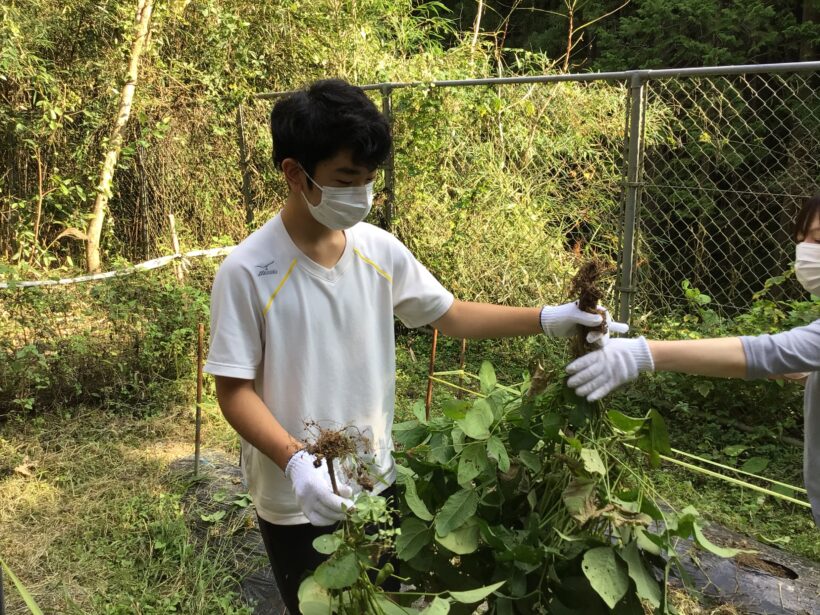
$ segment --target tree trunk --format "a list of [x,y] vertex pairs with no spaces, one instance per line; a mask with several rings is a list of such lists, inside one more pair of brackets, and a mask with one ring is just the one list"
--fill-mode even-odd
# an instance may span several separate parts
[[126,80],[121,91],[118,112],[114,125],[109,136],[108,145],[96,191],[96,197],[93,212],[93,216],[88,225],[86,233],[87,239],[86,248],[88,272],[98,272],[101,266],[100,251],[100,240],[106,208],[112,192],[112,180],[124,140],[125,128],[129,118],[138,75],[138,64],[148,33],[153,4],[153,0],[138,0],[135,23],[134,35]]
[[483,0],[478,0],[477,13],[474,22],[473,32],[473,36],[471,44],[471,49],[474,50],[476,46],[478,39],[480,31],[480,26],[483,12],[484,4]]

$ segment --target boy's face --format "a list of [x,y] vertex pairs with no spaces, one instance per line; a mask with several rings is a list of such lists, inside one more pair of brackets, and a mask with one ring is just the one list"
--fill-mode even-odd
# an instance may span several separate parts
[[[359,164],[355,164],[352,160],[351,150],[342,150],[331,158],[318,163],[313,174],[313,180],[320,186],[342,187],[349,186],[363,186],[373,181],[377,170],[372,170]],[[306,195],[315,196],[317,201],[319,197],[319,189],[305,177],[307,188]]]

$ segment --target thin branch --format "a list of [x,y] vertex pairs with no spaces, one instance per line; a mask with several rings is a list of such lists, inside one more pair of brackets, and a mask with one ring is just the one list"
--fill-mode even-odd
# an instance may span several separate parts
[[629,4],[631,0],[626,0],[622,5],[613,10],[586,23],[576,29],[576,32],[581,30],[619,11]]

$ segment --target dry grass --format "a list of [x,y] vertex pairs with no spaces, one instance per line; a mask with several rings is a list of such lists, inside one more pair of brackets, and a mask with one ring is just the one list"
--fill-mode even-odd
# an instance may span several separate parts
[[[220,572],[220,561],[197,561],[206,553],[183,548],[189,541],[181,499],[187,484],[168,475],[168,463],[193,451],[193,411],[176,409],[163,416],[137,419],[85,410],[61,417],[38,418],[24,422],[11,422],[0,427],[0,449],[26,461],[31,474],[0,466],[0,553],[46,613],[145,612],[139,604],[148,589],[157,594],[146,601],[168,599],[199,600],[205,612],[229,612],[209,605],[205,592],[226,592],[224,570],[216,586],[195,587]],[[220,449],[233,455],[236,451],[235,436],[212,403],[203,410],[203,447]],[[8,597],[8,615],[28,612],[14,591]],[[173,553],[159,542],[180,545]]]
[[669,587],[670,601],[675,607],[679,615],[743,615],[743,611],[739,610],[736,606],[729,604],[725,604],[705,606],[699,602],[693,595],[678,588]]

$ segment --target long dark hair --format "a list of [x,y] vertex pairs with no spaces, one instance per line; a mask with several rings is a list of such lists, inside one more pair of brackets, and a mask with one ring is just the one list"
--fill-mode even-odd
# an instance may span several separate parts
[[820,193],[817,193],[806,201],[797,216],[795,224],[795,240],[799,242],[805,240],[811,224],[820,213]]

